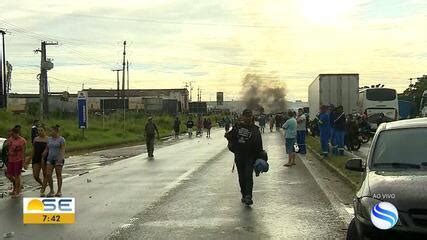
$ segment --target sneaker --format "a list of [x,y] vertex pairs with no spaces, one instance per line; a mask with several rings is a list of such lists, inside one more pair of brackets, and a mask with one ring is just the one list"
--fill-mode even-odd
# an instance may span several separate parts
[[249,206],[253,204],[253,202],[252,197],[248,195],[246,197],[245,195],[244,202],[247,206]]

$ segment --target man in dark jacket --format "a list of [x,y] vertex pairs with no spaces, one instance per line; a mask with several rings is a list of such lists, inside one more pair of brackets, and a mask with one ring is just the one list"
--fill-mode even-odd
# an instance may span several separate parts
[[152,117],[149,117],[148,120],[147,124],[145,126],[146,142],[148,157],[152,158],[155,156],[153,155],[154,149],[154,145],[156,133],[159,140],[159,138],[160,138],[157,126],[155,124],[152,119]]
[[176,116],[173,126],[174,135],[175,139],[179,139],[180,130],[180,126],[181,122],[178,116]]
[[252,197],[253,185],[253,176],[254,164],[259,155],[263,150],[262,138],[258,127],[254,123],[254,119],[251,110],[246,109],[237,123],[233,126],[232,130],[225,134],[225,136],[229,142],[229,148],[235,155],[235,164],[236,164],[239,177],[239,181],[242,197],[241,201],[247,205],[252,205],[253,203]]
[[340,106],[338,108],[337,106],[335,118],[333,121],[334,127],[334,135],[335,141],[334,141],[336,145],[334,147],[334,153],[342,155],[344,155],[344,147],[346,119],[345,113],[343,112],[343,108],[344,107]]
[[350,114],[347,116],[346,127],[346,137],[345,137],[348,150],[352,151],[357,149],[354,149],[354,142],[357,141],[358,135],[358,126],[355,120],[354,119],[352,114]]

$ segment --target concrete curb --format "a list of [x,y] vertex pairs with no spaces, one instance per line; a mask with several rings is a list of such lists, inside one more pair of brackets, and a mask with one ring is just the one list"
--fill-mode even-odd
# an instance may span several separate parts
[[315,155],[317,160],[321,162],[331,171],[338,175],[338,177],[339,177],[352,188],[357,190],[358,184],[353,181],[348,177],[346,175],[344,172],[333,165],[326,160],[322,160],[323,158],[322,156],[309,145],[307,143],[307,148],[310,152],[311,153]]

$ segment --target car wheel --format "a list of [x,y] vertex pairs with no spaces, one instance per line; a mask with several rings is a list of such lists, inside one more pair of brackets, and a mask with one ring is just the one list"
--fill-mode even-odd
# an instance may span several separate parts
[[359,237],[356,225],[355,218],[353,218],[350,223],[348,227],[347,234],[346,240],[360,240],[360,237]]

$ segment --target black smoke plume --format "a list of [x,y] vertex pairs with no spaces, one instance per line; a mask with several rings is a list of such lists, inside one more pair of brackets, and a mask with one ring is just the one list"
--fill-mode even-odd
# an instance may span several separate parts
[[242,90],[243,100],[246,104],[246,107],[256,112],[261,113],[277,113],[286,111],[286,101],[285,99],[286,93],[284,84],[280,82],[279,77],[273,75],[259,74],[247,74],[243,80],[243,86]]

